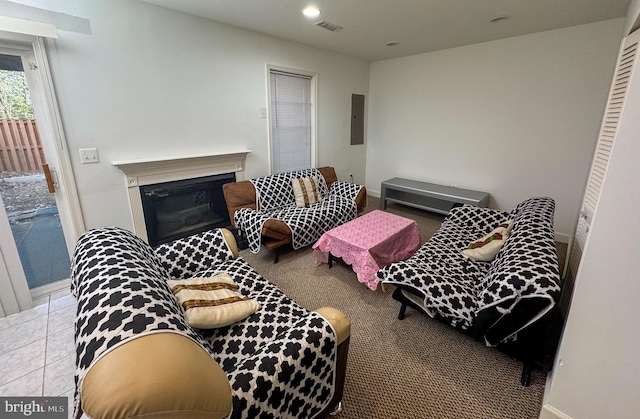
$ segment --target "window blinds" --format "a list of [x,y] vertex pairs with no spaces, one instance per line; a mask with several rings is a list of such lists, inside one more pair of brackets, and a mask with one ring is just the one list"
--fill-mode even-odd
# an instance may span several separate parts
[[311,167],[311,139],[312,125],[311,110],[312,106],[311,99],[311,77],[302,75],[270,70],[271,122],[271,140],[273,172],[278,173]]

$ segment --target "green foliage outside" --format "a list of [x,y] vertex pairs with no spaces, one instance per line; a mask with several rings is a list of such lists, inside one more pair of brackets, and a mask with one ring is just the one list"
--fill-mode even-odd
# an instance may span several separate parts
[[14,71],[0,70],[0,119],[35,119],[30,96],[24,72],[18,71]]

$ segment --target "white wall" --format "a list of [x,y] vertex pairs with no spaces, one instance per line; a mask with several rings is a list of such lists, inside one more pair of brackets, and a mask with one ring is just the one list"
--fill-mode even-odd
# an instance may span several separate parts
[[373,63],[371,67],[366,186],[369,191],[379,191],[381,181],[396,176],[490,192],[492,207],[509,210],[519,202],[531,196],[552,196],[556,201],[555,230],[562,235],[569,235],[573,231],[605,104],[621,36],[624,18]]
[[637,245],[640,222],[638,211],[640,204],[640,167],[638,163],[640,154],[640,70],[637,61],[603,186],[600,200],[594,216],[576,280],[571,308],[564,331],[542,417],[567,417],[584,419],[617,418],[638,418],[640,414],[640,362],[637,357],[640,344],[640,305],[637,300],[640,293],[640,259]]
[[[24,0],[25,4],[85,18],[90,21],[91,35],[59,30],[59,39],[48,42],[50,63],[87,229],[105,224],[132,228],[123,174],[110,162],[127,159],[202,154],[249,149],[245,178],[268,174],[268,119],[259,119],[259,108],[267,106],[266,64],[270,63],[292,68],[318,72],[318,165],[334,165],[340,179],[348,180],[348,173],[353,173],[356,182],[365,182],[365,146],[349,146],[351,93],[368,95],[369,62],[359,60],[221,24],[136,1],[124,0],[97,1],[69,0],[62,1]],[[98,165],[80,165],[77,148],[98,147],[101,161]]]
[[628,10],[625,23],[624,32],[625,36],[629,34],[640,27],[640,0],[631,0]]

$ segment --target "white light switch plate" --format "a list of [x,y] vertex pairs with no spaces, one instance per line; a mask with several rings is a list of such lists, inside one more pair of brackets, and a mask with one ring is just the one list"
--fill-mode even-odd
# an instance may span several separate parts
[[81,161],[82,164],[99,163],[99,156],[97,148],[81,148],[79,150]]

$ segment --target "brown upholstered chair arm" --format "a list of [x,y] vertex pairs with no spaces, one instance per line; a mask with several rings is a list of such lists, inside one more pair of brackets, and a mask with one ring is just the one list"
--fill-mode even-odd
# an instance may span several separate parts
[[256,209],[256,193],[255,188],[251,182],[247,180],[248,181],[234,182],[223,184],[223,192],[232,225],[235,227],[234,215],[237,210],[243,208],[247,208]]
[[328,188],[330,189],[332,184],[336,181],[337,181],[337,176],[334,168],[332,167],[327,166],[325,167],[317,168],[325,179]]
[[284,235],[291,235],[292,233],[291,229],[283,222],[279,220],[273,219],[269,219],[264,223],[263,228],[263,232],[268,231],[276,235],[272,237],[286,236]]
[[355,201],[357,206],[357,213],[359,214],[364,211],[365,208],[367,204],[367,192],[365,187],[363,186],[362,188],[356,197]]
[[82,404],[84,412],[92,418],[116,419],[135,418],[155,419],[224,418],[231,412],[232,398],[231,389],[227,376],[211,356],[191,339],[175,333],[155,333],[130,340],[108,353],[94,364],[85,377],[82,384]]
[[[323,167],[318,169],[321,173],[325,179],[328,188],[330,189],[334,182],[338,181],[337,176],[334,167]],[[366,197],[366,189],[367,188],[363,187],[357,196],[355,200],[357,205],[357,210],[358,214],[364,211],[367,202]]]

